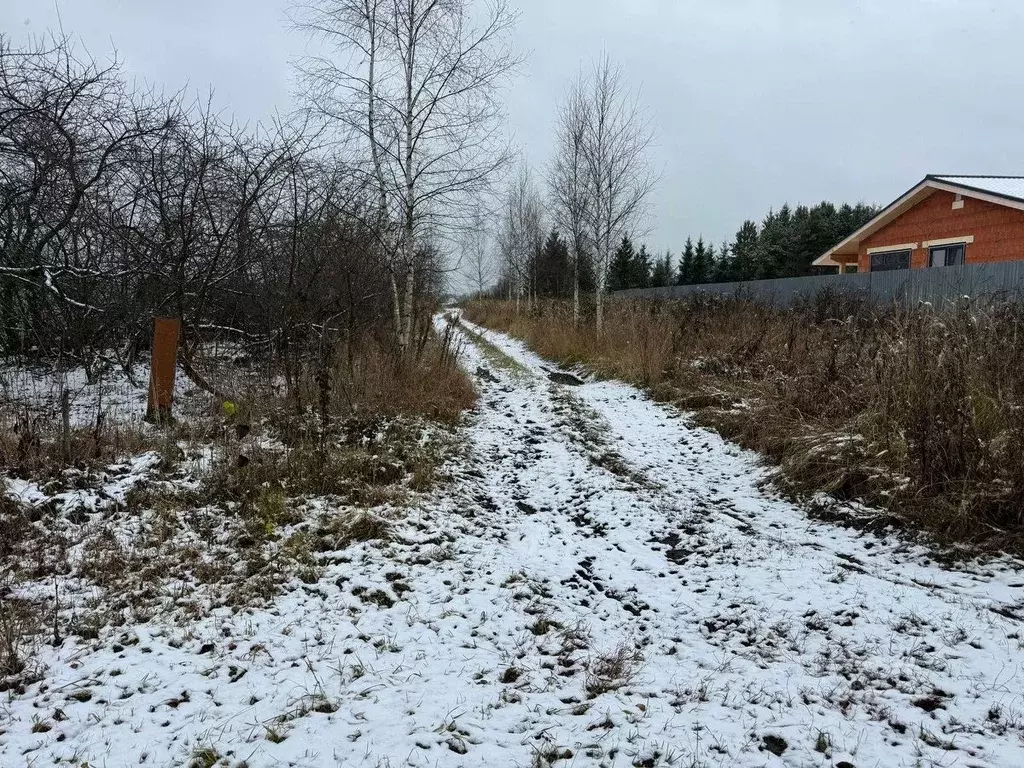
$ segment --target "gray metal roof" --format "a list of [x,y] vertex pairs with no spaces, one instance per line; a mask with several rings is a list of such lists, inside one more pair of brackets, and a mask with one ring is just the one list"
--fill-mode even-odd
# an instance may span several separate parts
[[946,176],[934,175],[929,177],[935,180],[1001,196],[1020,200],[1024,200],[1024,177],[1002,176]]

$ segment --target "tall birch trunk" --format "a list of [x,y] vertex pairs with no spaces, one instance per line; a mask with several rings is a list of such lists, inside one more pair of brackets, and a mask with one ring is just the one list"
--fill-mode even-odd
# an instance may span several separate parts
[[403,353],[408,354],[413,337],[415,304],[414,300],[416,244],[415,194],[414,151],[414,121],[415,117],[414,84],[417,39],[415,11],[415,0],[408,0],[407,33],[405,43],[408,47],[405,53],[405,84],[404,121],[405,146],[404,159],[404,240],[406,264],[406,280],[404,302],[404,326],[401,333],[400,344]]
[[580,295],[579,272],[579,253],[577,249],[574,259],[573,290],[573,324],[574,328],[578,327],[580,314]]

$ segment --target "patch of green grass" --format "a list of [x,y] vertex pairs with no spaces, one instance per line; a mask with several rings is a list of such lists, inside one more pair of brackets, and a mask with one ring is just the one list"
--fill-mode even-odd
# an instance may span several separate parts
[[189,768],[213,768],[221,757],[218,751],[212,747],[203,745],[205,746],[200,746],[193,750],[190,760],[188,764]]
[[541,636],[546,634],[554,629],[559,629],[563,626],[556,621],[550,619],[546,617],[539,617],[530,627],[530,631],[536,636]]
[[814,748],[817,753],[826,754],[830,751],[830,744],[829,739],[826,733],[822,731],[819,731],[817,737]]
[[266,727],[266,739],[272,743],[278,744],[284,741],[287,737],[287,733],[283,730],[279,730],[272,727]]
[[517,376],[530,376],[530,371],[517,361],[505,353],[479,333],[465,324],[460,323],[462,330],[477,347],[486,360],[494,367],[508,372]]
[[395,602],[393,598],[386,592],[380,589],[376,589],[365,593],[361,596],[361,600],[365,603],[371,603],[383,608],[389,608],[393,606]]

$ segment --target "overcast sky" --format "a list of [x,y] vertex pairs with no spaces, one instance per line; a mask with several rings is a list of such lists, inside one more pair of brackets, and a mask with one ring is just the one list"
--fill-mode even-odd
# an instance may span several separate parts
[[[664,175],[651,204],[648,244],[656,250],[678,250],[686,236],[701,234],[717,243],[732,235],[744,218],[760,219],[770,207],[822,200],[887,203],[929,173],[1024,174],[1024,2],[1017,0],[521,0],[517,41],[529,59],[508,94],[510,130],[532,165],[540,168],[548,159],[555,103],[579,69],[605,49],[641,92],[658,136],[651,160]],[[64,30],[81,38],[94,55],[107,55],[115,45],[133,74],[174,91],[187,83],[201,90],[214,86],[218,105],[249,121],[292,107],[289,61],[302,50],[302,41],[284,27],[285,0],[60,0]],[[16,41],[54,29],[58,18],[51,0],[0,0],[0,29]]]

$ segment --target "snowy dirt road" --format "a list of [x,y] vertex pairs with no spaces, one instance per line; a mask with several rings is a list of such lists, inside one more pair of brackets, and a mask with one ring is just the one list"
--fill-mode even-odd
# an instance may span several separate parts
[[60,759],[93,766],[145,765],[446,766],[1024,766],[1024,682],[1021,675],[1024,578],[1009,562],[944,570],[916,546],[810,520],[801,509],[759,488],[764,473],[754,458],[619,382],[574,382],[507,337],[463,324],[463,364],[477,377],[481,405],[470,419],[468,457],[453,469],[455,484],[409,513],[395,542],[345,550],[316,585],[297,583],[269,609],[237,615],[220,611],[187,629],[153,623],[105,634],[92,644],[39,649],[47,680],[0,702],[0,764],[43,766]]

